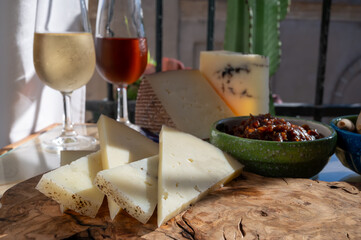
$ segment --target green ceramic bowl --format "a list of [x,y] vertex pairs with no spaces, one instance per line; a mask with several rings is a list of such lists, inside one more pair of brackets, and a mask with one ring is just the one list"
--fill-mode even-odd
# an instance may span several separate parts
[[212,126],[211,133],[210,142],[217,147],[230,154],[243,164],[245,165],[245,170],[265,176],[274,177],[286,177],[309,178],[318,174],[324,167],[335,150],[337,139],[337,135],[334,129],[327,125],[316,121],[287,117],[281,117],[293,124],[300,125],[307,124],[310,128],[315,129],[325,137],[313,141],[293,142],[279,142],[250,139],[238,137],[225,133],[224,130],[240,124],[244,120],[249,117],[244,117],[238,117],[223,119],[218,121]]

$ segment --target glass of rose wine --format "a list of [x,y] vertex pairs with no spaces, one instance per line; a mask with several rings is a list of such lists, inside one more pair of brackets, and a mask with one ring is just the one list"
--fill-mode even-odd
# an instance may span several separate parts
[[97,143],[96,139],[92,137],[79,135],[74,129],[71,117],[71,96],[72,92],[88,83],[94,72],[96,63],[94,43],[88,18],[87,8],[84,0],[37,0],[36,20],[34,37],[33,56],[34,66],[37,74],[42,82],[61,93],[63,98],[64,113],[63,122],[63,127],[60,136],[53,139],[48,139],[43,142],[48,150],[58,151],[61,150],[74,150],[90,148]]
[[[134,128],[135,126],[129,122],[127,104],[127,89],[128,85],[133,83],[144,73],[147,63],[147,54],[148,50],[143,23],[143,14],[141,6],[141,0],[99,0],[96,24],[96,32],[95,36],[97,69],[100,74],[106,81],[115,85],[117,90],[117,116],[116,120]],[[121,102],[121,95],[122,97],[122,105]],[[121,110],[121,104],[123,107]]]

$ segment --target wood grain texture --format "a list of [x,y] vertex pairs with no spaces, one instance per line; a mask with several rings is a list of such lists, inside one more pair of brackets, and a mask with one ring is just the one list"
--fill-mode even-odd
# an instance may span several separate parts
[[58,204],[34,189],[41,176],[30,179],[15,186],[6,192],[1,200],[3,206],[0,210],[0,239],[62,239],[66,238],[75,239],[218,239],[361,239],[361,233],[359,229],[361,222],[361,185],[338,182],[331,183],[304,179],[293,179],[267,178],[244,172],[241,176],[220,189],[211,193],[193,206],[175,217],[159,228],[156,225],[156,213],[145,226],[122,211],[113,222],[110,220],[105,200],[96,218],[88,218],[71,211],[66,211],[64,215],[60,213]]

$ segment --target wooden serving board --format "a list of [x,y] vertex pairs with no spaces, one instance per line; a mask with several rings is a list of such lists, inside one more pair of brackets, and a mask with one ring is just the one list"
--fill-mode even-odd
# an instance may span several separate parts
[[304,179],[295,179],[267,178],[244,172],[242,175],[217,191],[211,193],[187,210],[181,213],[160,228],[156,227],[156,212],[148,223],[143,225],[125,213],[121,212],[113,222],[110,220],[105,200],[96,218],[88,218],[71,211],[61,214],[58,204],[34,189],[41,176],[27,180],[13,187],[6,192],[1,200],[2,206],[0,210],[0,239],[62,239],[66,238],[75,239],[195,239],[259,239],[361,239],[361,184],[353,185],[342,182],[335,182],[331,183]]

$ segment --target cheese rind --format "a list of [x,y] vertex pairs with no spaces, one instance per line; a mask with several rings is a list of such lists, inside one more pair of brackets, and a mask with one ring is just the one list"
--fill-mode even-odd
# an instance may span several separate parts
[[238,161],[209,143],[204,141],[189,134],[178,131],[169,127],[163,126],[160,136],[160,154],[158,176],[158,227],[197,201],[210,191],[229,181],[241,173],[243,166]]
[[269,67],[268,58],[258,55],[251,54],[247,55],[226,51],[203,51],[200,55],[200,71],[205,77],[217,92],[238,116],[249,116],[249,114],[255,115],[269,113]]
[[209,138],[211,125],[216,121],[223,118],[235,116],[234,114],[224,101],[220,97],[198,70],[178,70],[158,73],[145,76],[145,80],[148,81],[155,94],[174,123],[176,128],[180,130],[194,135],[200,138],[205,139]]
[[157,203],[157,190],[158,184],[157,180],[158,170],[158,156],[152,157],[126,164],[110,169],[99,172],[95,180],[95,185],[105,194],[122,208],[129,214],[144,224],[149,220],[153,213]]
[[174,123],[169,115],[164,108],[161,102],[154,92],[149,82],[146,77],[142,79],[139,87],[137,96],[135,116],[135,123],[140,126],[152,132],[157,134],[161,131],[162,125],[166,125],[172,127],[176,127]]
[[104,194],[95,187],[93,181],[97,173],[102,170],[100,152],[97,152],[81,158],[68,165],[65,165],[43,175],[36,187],[40,192],[56,201],[63,206],[63,209],[70,209],[86,216],[95,217],[103,201]]
[[[99,136],[103,170],[114,168],[124,164],[152,156],[157,155],[159,150],[159,145],[131,128],[108,117],[101,115],[97,123]],[[108,206],[111,219],[113,220],[121,209],[119,205],[115,203],[112,199],[108,198]]]

